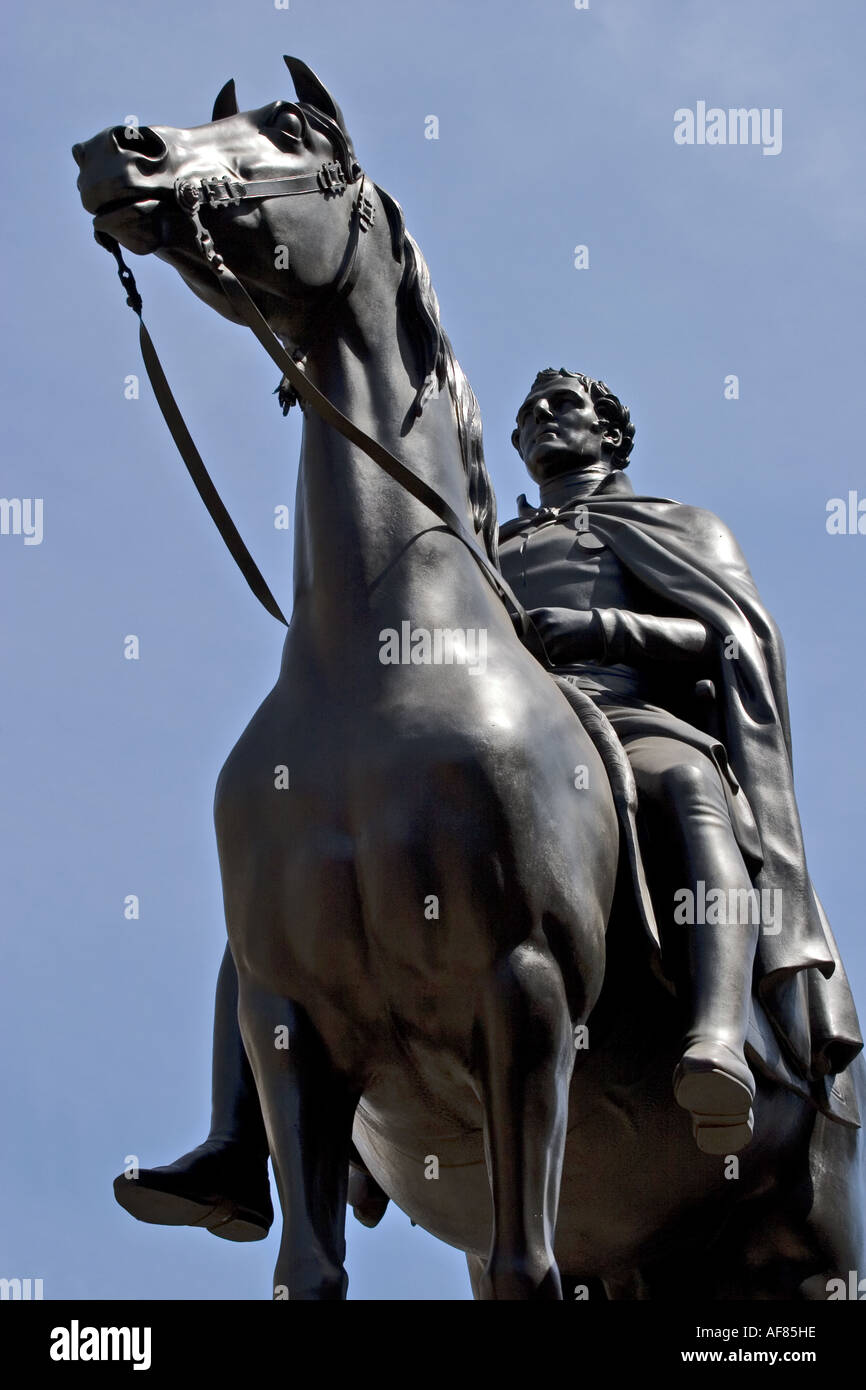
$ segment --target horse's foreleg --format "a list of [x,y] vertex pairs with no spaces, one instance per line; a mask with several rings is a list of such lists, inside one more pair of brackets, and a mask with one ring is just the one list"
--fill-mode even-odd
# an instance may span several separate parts
[[357,1098],[343,1077],[334,1070],[326,1050],[304,1010],[291,1001],[254,986],[240,976],[239,1019],[262,1106],[283,1216],[283,1234],[274,1276],[274,1298],[297,1300],[345,1299],[348,1280],[344,1269],[346,1204],[352,1124]]
[[489,1259],[477,1283],[478,1296],[487,1299],[561,1299],[562,1289],[553,1249],[566,1132],[569,1090],[574,1055],[571,1024],[561,972],[547,954],[522,946],[500,965],[483,990],[477,1022],[478,1058],[476,1072],[485,1118],[485,1148],[493,1208],[493,1229]]

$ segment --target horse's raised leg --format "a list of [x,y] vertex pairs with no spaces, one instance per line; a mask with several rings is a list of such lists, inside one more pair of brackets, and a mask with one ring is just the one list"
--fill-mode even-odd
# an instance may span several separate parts
[[492,1197],[493,1227],[489,1258],[477,1284],[478,1296],[485,1299],[562,1299],[562,1289],[553,1249],[567,1122],[569,1088],[574,1056],[572,1027],[561,972],[547,952],[523,945],[502,962],[483,990],[477,1022],[478,1058],[477,1079],[485,1117],[485,1150]]
[[335,1071],[325,1048],[304,1010],[293,1002],[255,986],[240,976],[239,1021],[260,1097],[283,1215],[282,1239],[274,1276],[274,1299],[337,1300],[345,1298],[348,1282],[345,1270],[345,1218],[352,1126],[357,1097],[343,1076]]

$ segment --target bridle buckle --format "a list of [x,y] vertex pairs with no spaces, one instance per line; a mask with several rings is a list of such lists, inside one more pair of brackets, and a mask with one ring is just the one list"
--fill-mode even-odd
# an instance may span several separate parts
[[202,179],[201,184],[202,197],[212,206],[217,207],[229,204],[237,204],[242,200],[244,193],[244,185],[226,175]]
[[178,203],[184,211],[190,214],[196,211],[203,201],[201,189],[194,181],[184,180],[177,180],[175,187],[175,196]]
[[318,179],[320,187],[325,194],[333,194],[342,193],[346,186],[346,178],[341,165],[336,162],[329,162],[322,165],[318,173]]
[[362,186],[362,190],[359,194],[355,206],[361,230],[366,232],[373,224],[375,213],[375,206],[371,196],[364,191]]
[[221,179],[203,179],[198,181],[186,180],[177,180],[175,184],[175,196],[181,210],[189,217],[200,252],[215,272],[219,272],[223,264],[222,258],[217,251],[210,233],[202,223],[198,212],[206,201],[212,206],[211,198],[212,188],[206,187],[222,183]]
[[220,207],[232,204],[239,204],[244,195],[245,185],[227,176],[216,176],[194,180],[178,180],[175,187],[175,194],[178,202],[184,211],[191,214],[204,204],[213,207]]

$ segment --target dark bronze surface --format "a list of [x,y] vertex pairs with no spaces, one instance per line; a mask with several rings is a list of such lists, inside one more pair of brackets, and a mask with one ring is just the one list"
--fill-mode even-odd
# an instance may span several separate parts
[[[195,294],[232,321],[257,323],[219,278],[242,289],[298,362],[280,393],[286,407],[309,381],[297,494],[294,604],[278,680],[230,754],[217,783],[215,814],[229,941],[217,991],[212,1130],[206,1145],[116,1191],[141,1220],[202,1225],[232,1239],[255,1239],[267,1231],[266,1151],[273,1159],[284,1220],[274,1290],[293,1299],[343,1298],[347,1179],[358,1218],[374,1225],[390,1196],[419,1224],[466,1251],[477,1297],[558,1298],[580,1283],[611,1298],[679,1298],[686,1266],[692,1298],[824,1298],[827,1279],[863,1267],[861,1034],[831,932],[807,875],[793,790],[782,647],[732,535],[711,513],[631,491],[623,476],[635,434],[627,412],[603,384],[567,372],[542,372],[520,410],[514,440],[542,499],[501,530],[501,571],[543,635],[552,674],[521,643],[484,569],[497,562],[496,506],[483,458],[478,405],[443,333],[423,262],[392,199],[363,175],[338,106],[302,62],[290,60],[298,99],[239,114],[231,83],[218,94],[212,123],[191,130],[114,128],[75,148],[82,200],[102,237],[173,264]],[[772,908],[758,921],[677,923],[672,906],[683,891],[748,904],[753,888]],[[434,637],[447,629],[467,635],[456,661],[437,661]],[[364,242],[347,276],[347,245]]]

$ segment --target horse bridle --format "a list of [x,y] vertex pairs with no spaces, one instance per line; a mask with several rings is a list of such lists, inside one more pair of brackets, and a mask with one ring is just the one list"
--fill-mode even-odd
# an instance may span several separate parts
[[[200,222],[199,209],[204,205],[216,209],[239,205],[243,200],[281,198],[319,193],[326,197],[340,197],[348,185],[342,165],[335,161],[327,161],[314,173],[245,182],[222,176],[190,180],[178,179],[175,184],[175,200],[192,222],[199,250],[216,275],[224,268],[224,261],[214,244],[211,232]],[[361,235],[373,225],[375,206],[366,189],[366,176],[360,171],[354,182],[360,178],[360,188],[353,208],[346,248],[336,276],[318,309],[319,326],[303,336],[303,347],[297,346],[292,356],[296,363],[302,364],[339,301],[352,293],[360,270],[359,250]]]
[[[311,335],[290,355],[217,249],[210,231],[200,222],[201,207],[217,209],[239,205],[242,201],[317,193],[327,197],[340,197],[350,182],[339,162],[326,162],[314,173],[247,182],[224,176],[177,180],[174,189],[177,204],[190,220],[200,252],[238,316],[247,324],[286,378],[297,397],[426,506],[466,546],[497,593],[514,608],[523,641],[546,666],[551,666],[537,629],[503,577],[466,528],[463,520],[440,494],[415,471],[347,417],[308,378],[301,367],[311,345],[328,321],[329,311],[352,292],[360,272],[360,240],[374,222],[374,202],[366,190],[366,175],[357,167],[353,183],[361,182],[352,210],[349,234],[340,266]],[[172,393],[142,315],[143,304],[132,272],[125,262],[118,241],[106,233],[94,231],[96,241],[114,256],[127,302],[139,319],[139,337],[143,361],[159,407],[193,482],[224,541],[250,587],[269,614],[288,627],[282,611],[235,526],[203,462]]]

